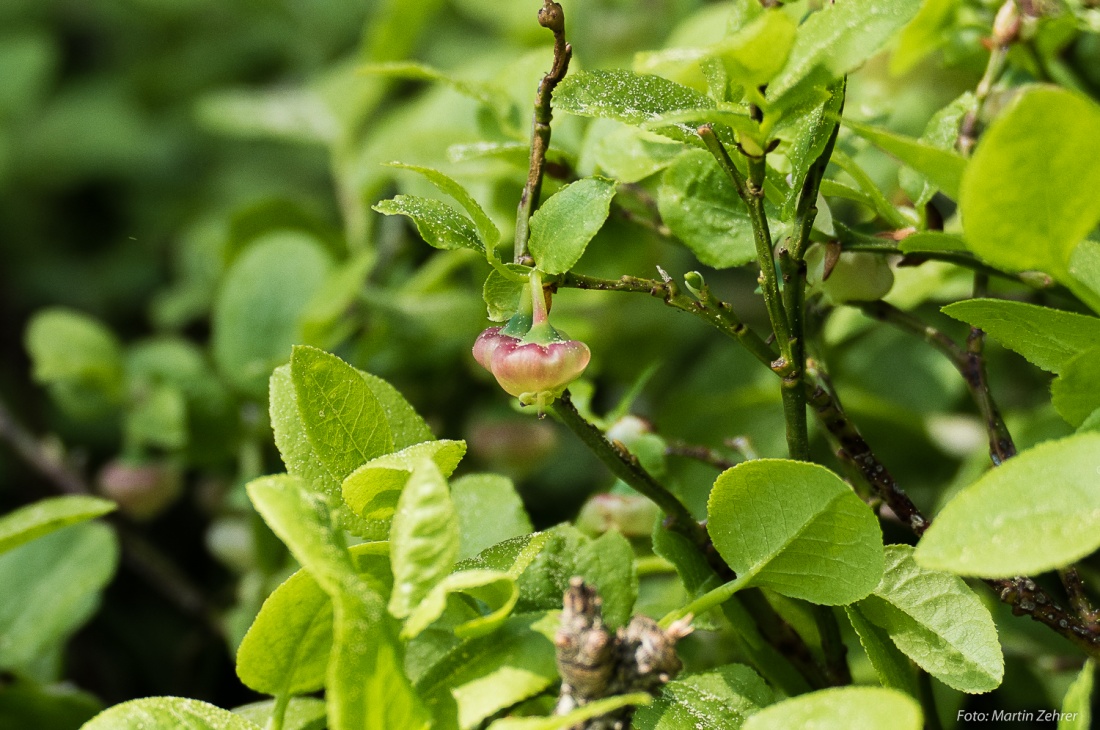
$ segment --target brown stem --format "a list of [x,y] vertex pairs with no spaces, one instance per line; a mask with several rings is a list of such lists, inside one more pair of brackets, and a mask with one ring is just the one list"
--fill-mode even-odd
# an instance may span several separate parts
[[554,35],[554,54],[552,68],[541,80],[536,94],[532,126],[532,137],[528,177],[518,206],[514,249],[514,257],[517,262],[526,256],[529,233],[529,220],[540,198],[546,158],[551,136],[552,106],[552,94],[555,87],[566,75],[573,50],[565,38],[565,17],[561,5],[550,0],[544,0],[544,6],[539,10],[538,19],[540,25],[552,31]]
[[679,456],[693,459],[712,466],[723,471],[732,467],[739,462],[727,458],[716,450],[706,446],[693,444],[677,441],[670,441],[665,448],[665,455]]

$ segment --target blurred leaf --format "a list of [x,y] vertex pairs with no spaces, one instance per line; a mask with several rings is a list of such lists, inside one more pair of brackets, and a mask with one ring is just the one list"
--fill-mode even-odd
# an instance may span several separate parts
[[195,111],[198,122],[207,129],[217,133],[248,138],[266,138],[297,143],[329,145],[336,140],[340,130],[338,120],[321,95],[308,88],[252,89],[241,88],[214,92],[198,100]]
[[167,385],[162,385],[142,394],[137,401],[129,406],[125,422],[125,432],[127,443],[131,448],[153,447],[171,451],[181,449],[187,445],[188,433],[187,405],[184,396],[178,388]]
[[74,687],[68,682],[50,686],[39,685],[28,679],[12,678],[0,691],[0,726],[8,730],[29,730],[34,727],[52,730],[76,730],[102,710],[103,705],[95,696]]
[[923,0],[919,11],[910,23],[902,30],[895,50],[890,61],[890,72],[894,75],[902,75],[913,69],[917,64],[944,44],[959,6],[954,0]]
[[950,198],[957,200],[962,177],[966,167],[966,159],[953,151],[941,148],[867,125],[846,119],[843,124],[924,176]]
[[1080,673],[1071,685],[1064,698],[1061,709],[1063,716],[1058,723],[1058,730],[1087,730],[1091,725],[1091,712],[1093,688],[1095,672],[1095,663],[1091,659],[1086,661]]
[[1020,302],[996,299],[974,299],[943,306],[942,311],[949,316],[981,329],[1003,346],[1018,353],[1035,365],[1050,372],[1060,373],[1078,354],[1094,347],[1100,339],[1100,319],[1083,315]]
[[1051,384],[1052,403],[1059,414],[1073,427],[1080,427],[1100,405],[1100,347],[1095,347],[1079,354],[1071,359],[1060,368],[1060,375]]
[[1100,169],[1091,162],[1100,155],[1100,105],[1069,91],[1050,87],[1034,87],[1021,94],[1013,105],[993,123],[983,136],[964,176],[959,204],[967,241],[974,252],[993,265],[1012,271],[1041,270],[1072,287],[1075,282],[1067,275],[1072,251],[1100,221],[1100,199],[1094,193],[1100,186]]
[[730,181],[707,151],[693,150],[679,156],[663,174],[658,194],[658,206],[662,220],[702,263],[717,268],[727,268],[742,265],[755,259],[756,251],[748,212]]
[[408,616],[433,588],[451,571],[458,553],[459,537],[457,517],[447,484],[438,467],[426,458],[416,464],[398,502],[391,529],[391,563],[396,584],[389,603],[389,612],[400,619]]
[[438,200],[407,195],[398,195],[391,199],[382,201],[373,206],[373,209],[385,215],[404,215],[412,219],[425,242],[438,249],[451,250],[466,248],[484,253],[485,248],[473,223],[451,206]]
[[748,716],[774,701],[774,694],[761,677],[746,665],[730,664],[711,671],[689,675],[666,684],[657,698],[648,707],[640,708],[634,718],[634,727],[640,730],[737,730]]
[[[1100,451],[1100,433],[1083,433],[1059,440],[1044,442],[1003,463],[957,494],[943,509],[918,544],[915,557],[919,566],[958,574],[995,578],[1032,574],[1062,567],[1091,553],[1100,546],[1100,493],[1095,488],[1097,476],[1097,455]],[[1023,534],[1029,535],[1027,540],[1018,539]]]
[[531,217],[529,247],[540,271],[552,274],[559,274],[570,270],[580,259],[590,241],[602,227],[609,214],[611,201],[615,194],[615,182],[601,178],[593,177],[579,180],[566,186],[542,203]]
[[251,397],[262,398],[271,369],[289,360],[291,347],[300,341],[299,319],[311,299],[323,284],[331,268],[331,262],[326,252],[314,240],[299,233],[280,232],[267,235],[250,246],[236,261],[226,274],[215,305],[212,323],[212,343],[214,360],[227,379]]
[[121,348],[115,335],[98,321],[79,312],[60,308],[51,308],[37,312],[28,325],[25,337],[25,345],[33,363],[33,378],[41,384],[75,384],[100,390],[110,399],[120,396],[122,381],[122,361]]
[[744,726],[745,730],[790,730],[790,728],[813,727],[817,730],[880,730],[887,727],[893,730],[919,730],[923,727],[922,714],[917,702],[905,694],[889,689],[862,687],[846,687],[817,691],[772,705],[751,716]]
[[233,713],[210,704],[196,700],[174,697],[151,697],[122,703],[106,710],[84,726],[81,730],[118,730],[122,728],[141,728],[145,730],[177,730],[182,727],[192,730],[259,730],[259,726]]
[[113,530],[104,524],[84,523],[72,525],[0,554],[0,585],[4,586],[5,601],[0,602],[0,668],[24,670],[46,652],[60,648],[70,635],[86,622],[98,608],[101,591],[114,575],[118,562],[118,544]]
[[790,144],[785,153],[791,167],[790,177],[791,183],[790,189],[783,202],[781,214],[782,219],[789,220],[793,218],[799,198],[809,170],[822,153],[838,122],[836,118],[840,116],[845,96],[845,82],[841,81],[830,86],[828,99],[805,114],[793,120],[793,124],[784,135],[791,138]]
[[762,13],[747,25],[713,46],[714,55],[723,65],[730,83],[746,86],[746,94],[770,82],[784,67],[796,39],[798,25],[781,9],[769,9]]
[[459,525],[460,537],[459,561],[471,558],[488,548],[509,539],[531,533],[533,528],[522,501],[511,480],[503,476],[492,474],[470,474],[451,482],[450,487]]
[[[638,182],[667,167],[682,151],[682,146],[665,138],[639,128],[614,124],[612,131],[600,137],[595,143],[592,154],[598,169],[620,182],[629,183]],[[611,122],[600,122],[611,126]]]
[[439,440],[420,443],[370,460],[354,471],[343,481],[342,492],[345,501],[354,512],[370,520],[387,520],[392,517],[400,494],[414,469],[422,460],[431,459],[445,478],[451,475],[466,452],[466,443],[462,441]]
[[718,476],[708,502],[708,531],[717,550],[745,584],[767,587],[788,596],[826,605],[843,605],[868,596],[882,577],[883,553],[881,532],[875,515],[841,479],[824,467],[808,463],[774,459],[760,459],[742,463]]
[[66,496],[44,499],[32,504],[22,507],[0,517],[0,553],[6,552],[21,545],[70,525],[99,517],[115,510],[116,506],[113,502],[93,496],[77,495]]
[[[939,111],[929,120],[919,141],[937,149],[954,152],[957,141],[963,118],[975,108],[975,98],[972,92],[966,91]],[[919,212],[932,199],[937,189],[935,184],[928,178],[909,168],[903,168],[899,173],[899,183],[913,201],[914,206]],[[959,250],[965,250],[964,244]],[[957,195],[952,197],[957,200]]]
[[903,692],[914,698],[919,698],[919,692],[914,671],[910,659],[897,648],[886,631],[873,623],[861,612],[859,602],[845,607],[845,611],[874,670],[883,687]]
[[886,632],[897,646],[923,669],[949,686],[967,693],[985,693],[999,686],[1004,674],[1004,663],[995,625],[987,609],[969,587],[956,576],[922,569],[913,560],[911,546],[893,545],[886,548],[886,567],[882,580],[871,596],[860,601],[856,606],[864,617]]
[[489,726],[491,730],[565,730],[584,725],[585,721],[596,718],[627,706],[644,706],[652,702],[652,696],[644,692],[609,697],[593,701],[579,708],[562,715],[544,718],[505,718],[495,721]]

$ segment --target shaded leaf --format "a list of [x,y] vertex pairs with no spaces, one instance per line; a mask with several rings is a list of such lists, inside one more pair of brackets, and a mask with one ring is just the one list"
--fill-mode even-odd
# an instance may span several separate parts
[[686,676],[668,683],[663,687],[660,695],[647,707],[640,708],[634,718],[634,727],[641,730],[735,730],[741,727],[748,716],[774,701],[774,694],[761,677],[746,665],[732,664],[710,671]]
[[894,730],[922,730],[922,713],[917,702],[905,694],[889,689],[862,687],[846,687],[822,690],[787,700],[763,709],[750,717],[744,726],[745,730],[789,730],[793,728],[812,727],[816,730],[880,730],[885,727]]
[[417,464],[424,459],[431,459],[445,478],[450,476],[467,451],[465,441],[434,440],[420,443],[395,452],[382,455],[367,462],[353,472],[343,481],[342,490],[344,499],[353,512],[369,520],[387,520],[392,517],[401,492]]
[[511,538],[529,534],[534,529],[512,481],[506,477],[494,474],[470,474],[454,481],[450,485],[452,499],[455,505],[460,534],[459,560],[470,558],[488,548]]
[[870,621],[861,611],[858,603],[844,607],[845,611],[878,678],[883,687],[898,690],[919,699],[916,677],[910,660],[895,646],[887,632]]
[[88,520],[110,513],[116,509],[115,503],[105,499],[83,495],[72,495],[45,499],[20,508],[0,517],[0,554],[69,525]]
[[591,177],[581,179],[566,186],[542,203],[531,217],[529,247],[540,271],[552,274],[564,273],[573,267],[580,259],[590,241],[602,227],[610,212],[610,203],[615,194],[615,182],[603,178]]

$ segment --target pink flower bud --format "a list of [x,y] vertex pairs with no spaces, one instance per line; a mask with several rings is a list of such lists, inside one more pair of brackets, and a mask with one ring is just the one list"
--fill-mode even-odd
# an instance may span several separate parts
[[518,397],[524,394],[550,393],[556,397],[570,383],[578,378],[588,365],[591,354],[589,348],[583,343],[572,339],[543,345],[535,343],[522,344],[518,341],[501,341],[492,353],[491,370],[502,388],[510,394]]
[[479,335],[474,344],[472,352],[475,359],[483,368],[491,371],[491,358],[493,353],[497,348],[502,340],[507,339],[516,340],[516,338],[501,334],[502,327],[492,327],[485,330]]

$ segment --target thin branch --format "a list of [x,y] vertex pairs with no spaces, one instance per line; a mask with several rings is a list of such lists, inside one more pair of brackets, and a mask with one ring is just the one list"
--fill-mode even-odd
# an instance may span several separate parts
[[544,6],[539,10],[538,19],[540,25],[551,30],[554,35],[554,54],[552,68],[541,80],[536,95],[533,115],[531,148],[528,177],[518,206],[514,247],[514,254],[516,262],[526,256],[529,233],[529,220],[540,198],[547,151],[550,145],[552,113],[552,94],[554,89],[567,73],[572,51],[570,44],[566,42],[564,12],[560,4],[548,0],[544,0]]
[[1059,576],[1065,589],[1071,605],[1074,609],[1094,631],[1100,630],[1100,612],[1093,608],[1085,592],[1084,584],[1076,567],[1071,566],[1059,571]]
[[739,462],[729,459],[715,449],[701,445],[690,444],[680,441],[671,441],[666,444],[665,454],[671,456],[678,456],[692,459],[712,466],[722,471],[733,467]]
[[683,535],[705,553],[709,540],[706,531],[679,499],[660,483],[641,465],[636,457],[616,442],[609,441],[603,432],[579,413],[571,400],[570,394],[567,389],[550,408],[555,414],[600,460],[618,478],[652,501],[668,516],[670,529]]

